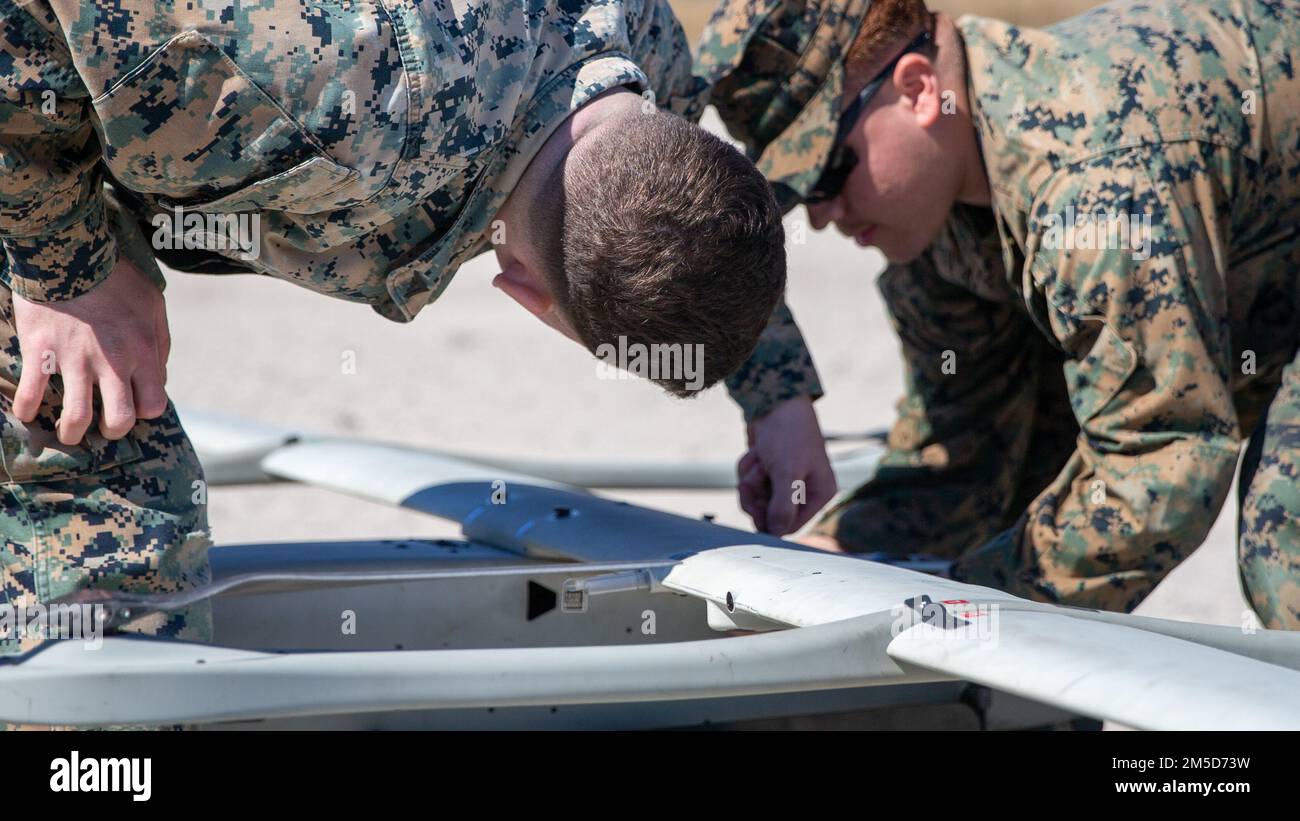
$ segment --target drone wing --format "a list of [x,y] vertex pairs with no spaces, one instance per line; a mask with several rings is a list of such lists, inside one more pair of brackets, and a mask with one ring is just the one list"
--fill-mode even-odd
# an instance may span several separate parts
[[1142,729],[1161,730],[1300,729],[1300,672],[1160,633],[1112,623],[1077,618],[1067,612],[1009,611],[998,616],[997,636],[990,640],[971,635],[952,636],[945,628],[923,623],[899,634],[886,649],[891,658],[1084,714]]
[[[696,462],[687,464],[666,461],[594,460],[557,460],[500,456],[470,455],[439,451],[425,451],[417,453],[477,467],[476,475],[525,476],[534,483],[590,488],[732,489],[736,484],[735,467],[731,462]],[[315,435],[273,425],[228,418],[207,412],[188,410],[183,411],[184,426],[201,459],[210,485],[264,482],[281,478],[264,469],[263,461],[273,453],[289,446],[331,443],[407,453],[413,450]],[[879,443],[866,438],[861,445],[832,454],[832,467],[840,487],[857,487],[873,474],[884,449]],[[350,492],[371,492],[362,482],[352,482]],[[328,480],[330,473],[317,476],[313,470],[315,480]],[[326,449],[325,453],[332,458],[336,455]],[[343,456],[354,452],[344,448]],[[305,460],[305,450],[298,455]]]
[[1300,632],[1260,630],[1249,634],[1237,629],[1035,603],[998,591],[853,558],[756,545],[718,548],[689,557],[670,570],[663,586],[703,598],[737,624],[769,623],[800,628],[887,613],[892,616],[886,652],[894,661],[988,686],[1082,714],[1147,729],[1300,729]]

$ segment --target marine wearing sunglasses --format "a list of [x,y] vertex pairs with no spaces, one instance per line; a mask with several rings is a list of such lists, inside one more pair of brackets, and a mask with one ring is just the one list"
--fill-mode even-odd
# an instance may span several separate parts
[[927,47],[934,40],[931,31],[927,30],[919,34],[874,77],[864,86],[841,116],[835,137],[833,150],[819,179],[805,199],[806,204],[815,204],[834,199],[839,194],[858,161],[857,153],[845,143],[845,139],[869,101],[892,75],[900,60],[906,55]]

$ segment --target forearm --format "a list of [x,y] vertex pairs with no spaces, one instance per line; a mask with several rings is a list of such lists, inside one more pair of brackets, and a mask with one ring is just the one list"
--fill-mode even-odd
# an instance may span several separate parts
[[118,249],[103,202],[99,143],[90,121],[88,95],[71,64],[66,45],[58,35],[57,22],[45,3],[31,3],[20,11],[7,0],[0,1],[8,10],[5,27],[0,28],[0,177],[0,243],[3,247],[5,277],[15,293],[34,302],[60,301],[74,298],[106,280],[116,264]]
[[966,582],[998,588],[1029,599],[1123,612],[1134,609],[1175,566],[1192,553],[1206,538],[1229,491],[1237,462],[1237,445],[1226,437],[1176,439],[1144,451],[1100,455],[1085,448],[1076,452],[1062,472],[1012,527],[962,557],[954,569],[954,577]]

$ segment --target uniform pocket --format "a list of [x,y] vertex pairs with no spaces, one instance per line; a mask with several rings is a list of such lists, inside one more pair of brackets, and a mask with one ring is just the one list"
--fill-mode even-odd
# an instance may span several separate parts
[[4,458],[0,470],[0,483],[52,482],[94,474],[141,459],[141,446],[129,435],[119,440],[108,440],[93,430],[88,432],[80,444],[70,446],[60,443],[56,437],[53,412],[48,406],[43,406],[33,423],[22,423],[12,414],[10,397],[4,394],[0,399],[0,455]]
[[164,199],[162,203],[168,207],[178,206],[191,210],[213,213],[228,213],[258,210],[264,208],[292,213],[311,214],[343,207],[350,201],[348,197],[333,196],[356,179],[357,172],[343,167],[323,156],[316,156],[286,171],[252,183],[222,197],[204,202],[175,202]]
[[358,172],[332,161],[312,135],[211,41],[195,30],[175,35],[91,102],[101,125],[105,162],[119,181],[132,190],[159,195],[168,204],[203,210],[244,210],[262,208],[310,214],[332,209],[349,200],[344,190],[359,179]]
[[1066,361],[1065,372],[1072,409],[1081,426],[1102,412],[1112,401],[1136,370],[1137,358],[1135,353],[1112,326],[1095,317],[1085,317],[1084,321],[1099,322],[1100,330],[1087,354],[1077,359]]

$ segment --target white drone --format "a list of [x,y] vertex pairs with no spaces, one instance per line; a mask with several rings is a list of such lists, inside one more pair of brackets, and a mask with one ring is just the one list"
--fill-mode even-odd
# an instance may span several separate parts
[[[367,728],[670,727],[812,720],[819,715],[832,726],[888,726],[888,714],[992,728],[1059,724],[1081,716],[1149,729],[1300,729],[1300,632],[1254,631],[1042,604],[934,575],[926,562],[889,562],[825,553],[785,541],[597,497],[584,487],[723,487],[733,480],[727,466],[597,465],[487,460],[279,430],[186,413],[186,422],[212,484],[292,480],[461,522],[463,540],[351,540],[214,547],[212,585],[167,596],[106,595],[100,600],[109,627],[209,597],[213,605],[215,644],[207,645],[113,633],[96,649],[77,641],[52,641],[25,655],[0,659],[0,720],[80,725],[169,724],[248,728],[324,727]],[[858,484],[873,470],[880,448],[861,447],[834,462],[842,486]]]

